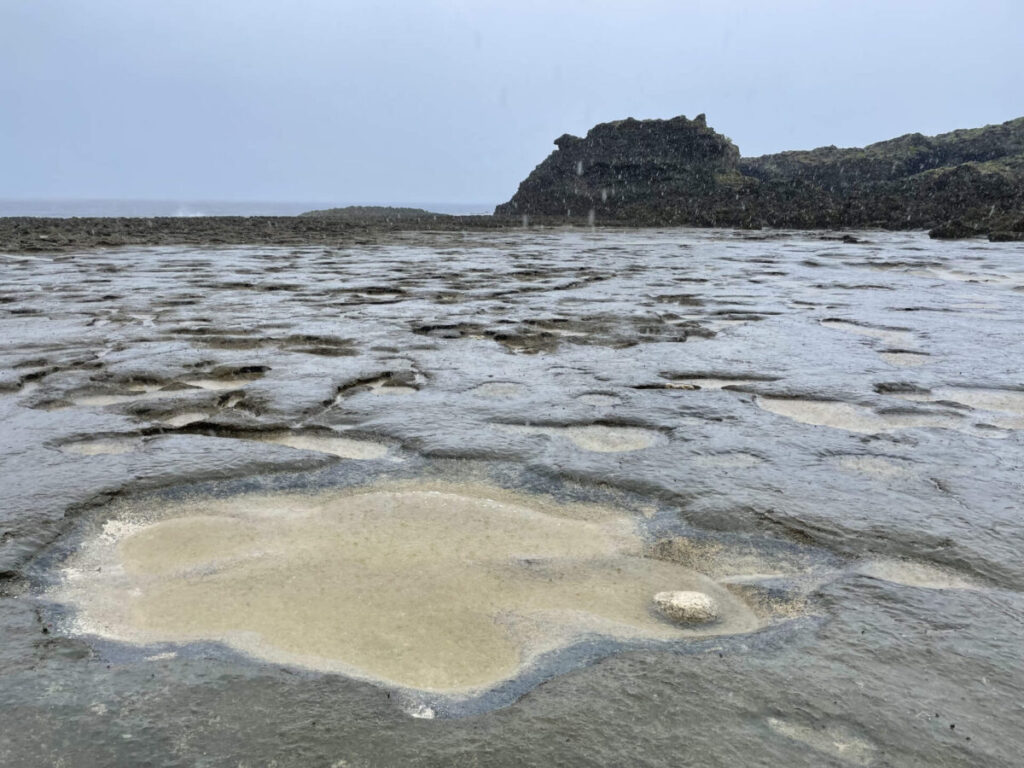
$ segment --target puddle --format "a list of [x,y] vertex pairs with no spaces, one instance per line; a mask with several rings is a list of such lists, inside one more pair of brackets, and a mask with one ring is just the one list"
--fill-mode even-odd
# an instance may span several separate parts
[[839,330],[883,341],[894,346],[899,346],[908,342],[913,338],[912,332],[904,330],[883,328],[859,324],[855,322],[832,319],[819,321],[822,326]]
[[88,441],[79,441],[65,444],[61,446],[61,450],[68,453],[84,456],[109,455],[118,455],[131,452],[139,448],[139,441],[134,438],[108,438]]
[[76,396],[70,399],[75,406],[103,407],[133,402],[163,399],[189,393],[186,389],[165,390],[154,388],[140,387],[132,388],[129,394],[103,394]]
[[196,411],[194,412],[184,412],[165,419],[161,420],[166,425],[177,428],[205,420],[209,417],[208,413]]
[[71,402],[77,406],[93,406],[100,407],[134,401],[140,399],[140,395],[94,395],[71,398]]
[[918,367],[924,365],[931,361],[931,356],[926,353],[899,350],[897,351],[890,351],[880,352],[879,355],[885,362],[898,367]]
[[855,432],[870,433],[884,431],[886,425],[869,409],[847,403],[793,398],[791,399],[758,397],[756,401],[760,408],[799,422],[816,426],[823,426]]
[[872,743],[857,735],[843,725],[832,725],[812,726],[774,718],[767,718],[767,724],[772,730],[785,737],[801,743],[819,752],[824,753],[851,765],[866,766],[871,765],[875,760],[877,749]]
[[195,379],[187,379],[184,383],[193,387],[213,391],[225,391],[239,389],[252,382],[252,378],[245,379],[235,378],[197,378]]
[[[54,599],[76,606],[73,631],[131,643],[218,641],[260,659],[371,679],[419,690],[451,693],[481,690],[512,677],[538,657],[586,635],[669,641],[752,631],[760,624],[746,604],[707,577],[681,565],[643,557],[644,544],[629,515],[610,509],[564,505],[477,486],[405,485],[358,492],[257,494],[173,502],[141,509],[124,507],[65,563]],[[680,626],[662,618],[652,608],[654,595],[668,590],[701,592],[710,597],[719,611],[718,621]]]
[[592,425],[590,426],[572,427],[566,428],[557,433],[565,436],[578,447],[588,451],[599,452],[625,452],[641,450],[652,446],[659,442],[660,435],[654,431],[638,428]]
[[992,411],[999,411],[1024,416],[1024,391],[977,388],[956,388],[950,387],[933,390],[932,395],[939,400],[946,399],[955,401],[977,409]]
[[954,572],[930,565],[905,560],[889,559],[879,559],[860,564],[856,569],[856,573],[907,586],[941,590],[950,589],[970,590],[980,588],[979,584]]
[[929,402],[952,401],[979,410],[988,412],[992,415],[985,420],[1003,429],[1024,429],[1024,391],[982,388],[952,387],[941,387],[932,390],[928,393],[893,393],[898,398],[918,402]]
[[398,396],[414,394],[419,391],[417,387],[398,383],[389,375],[384,375],[371,380],[366,380],[342,388],[339,392],[337,397],[338,401],[348,396],[354,396],[367,393],[374,396]]
[[937,428],[957,430],[976,437],[999,439],[1009,437],[1007,432],[978,426],[958,414],[930,413],[878,413],[866,407],[843,402],[794,398],[771,398],[762,396],[757,398],[757,403],[760,408],[805,424],[828,427],[858,433],[875,434],[902,429],[921,428]]
[[665,388],[689,390],[721,390],[727,387],[756,383],[761,383],[765,380],[737,378],[688,377],[686,378],[676,378],[664,383]]
[[397,384],[389,384],[387,379],[382,379],[369,384],[368,390],[372,395],[383,396],[393,396],[410,395],[419,391],[414,387]]
[[260,433],[252,439],[297,449],[334,455],[341,458],[359,460],[374,460],[384,458],[390,449],[386,444],[370,440],[350,438],[346,437],[283,432]]
[[567,427],[538,427],[523,425],[498,425],[500,430],[532,434],[542,434],[566,439],[582,450],[605,453],[630,452],[650,448],[663,440],[662,436],[655,431],[641,428],[598,425],[591,425]]

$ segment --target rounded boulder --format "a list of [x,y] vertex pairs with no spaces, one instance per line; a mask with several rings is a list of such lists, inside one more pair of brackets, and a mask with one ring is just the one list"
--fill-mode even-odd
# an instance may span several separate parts
[[718,619],[720,615],[719,606],[713,598],[703,592],[691,591],[664,591],[654,595],[653,602],[658,611],[667,618],[678,624],[697,624],[710,622]]

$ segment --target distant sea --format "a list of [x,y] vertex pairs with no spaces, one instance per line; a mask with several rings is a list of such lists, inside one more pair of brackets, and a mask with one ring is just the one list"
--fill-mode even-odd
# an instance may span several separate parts
[[386,205],[400,207],[420,208],[439,213],[470,215],[490,214],[494,208],[494,204],[466,203],[412,203],[408,202],[376,203],[282,202],[243,201],[147,200],[0,200],[0,217],[20,216],[61,218],[80,217],[186,217],[209,216],[290,216],[313,210],[351,205]]

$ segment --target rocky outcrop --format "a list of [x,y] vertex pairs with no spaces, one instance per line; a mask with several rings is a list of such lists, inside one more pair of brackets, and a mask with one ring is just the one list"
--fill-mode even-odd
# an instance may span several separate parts
[[11,252],[66,251],[98,247],[167,245],[226,245],[230,244],[297,245],[316,243],[335,245],[371,240],[398,231],[451,231],[497,229],[519,226],[519,222],[485,216],[449,216],[432,213],[425,217],[369,217],[323,216],[253,217],[72,218],[0,217],[0,253]]
[[876,227],[897,229],[937,227],[936,236],[969,236],[990,232],[1011,240],[1017,230],[1007,224],[1024,215],[1024,118],[985,128],[957,131],[933,137],[913,134],[855,149],[829,147],[742,159],[732,141],[708,127],[703,114],[694,119],[626,120],[597,125],[583,138],[565,135],[555,141],[558,148],[532,172],[509,202],[496,208],[495,215],[588,220],[598,223],[676,224],[818,228]]
[[995,220],[1024,209],[1024,117],[1004,124],[977,129],[956,131],[934,137],[913,134],[855,149],[824,148],[803,152],[790,152],[741,160],[741,172],[758,180],[757,204],[765,223],[780,226],[879,227],[896,229],[937,227],[958,219],[964,224],[962,237],[988,232]]
[[424,209],[404,207],[382,206],[348,206],[344,207],[307,211],[299,216],[340,219],[361,222],[372,221],[400,221],[414,219],[420,219],[427,220],[446,216],[446,214],[435,213]]
[[[558,217],[637,223],[687,223],[709,225],[734,223],[733,200],[748,181],[739,173],[740,150],[728,139],[707,126],[704,114],[692,120],[682,116],[667,120],[624,120],[596,125],[583,139],[566,134],[554,141],[558,148],[523,181],[513,199],[495,210],[496,216]],[[716,211],[720,205],[728,212],[720,222]]]

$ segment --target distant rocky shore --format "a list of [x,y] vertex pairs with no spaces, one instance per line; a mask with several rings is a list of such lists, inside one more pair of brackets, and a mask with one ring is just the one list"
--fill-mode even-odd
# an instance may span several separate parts
[[557,149],[524,180],[511,200],[495,209],[496,216],[559,217],[603,224],[728,226],[739,227],[931,229],[934,237],[967,237],[986,234],[993,240],[1024,240],[1024,117],[999,125],[927,137],[917,133],[855,149],[828,147],[743,159],[735,144],[709,127],[703,114],[693,119],[643,120],[629,119],[596,125],[583,139],[566,134],[555,141]]
[[0,251],[17,252],[142,245],[335,244],[377,238],[399,231],[504,229],[527,225],[678,226],[820,229],[928,229],[935,238],[987,237],[995,241],[1024,240],[1024,119],[931,137],[913,134],[855,149],[831,147],[744,158],[731,140],[709,127],[703,114],[694,119],[644,120],[629,119],[596,125],[582,138],[564,134],[554,142],[558,148],[522,182],[514,196],[491,215],[454,216],[411,208],[356,206],[309,212],[295,217],[42,218],[22,217],[0,218]]
[[390,217],[374,216],[314,215],[271,217],[204,217],[44,218],[18,217],[0,218],[0,252],[62,251],[98,247],[176,245],[271,245],[280,246],[317,244],[334,245],[372,240],[400,231],[481,229],[512,226],[513,222],[488,216],[451,216],[426,212],[423,216]]

